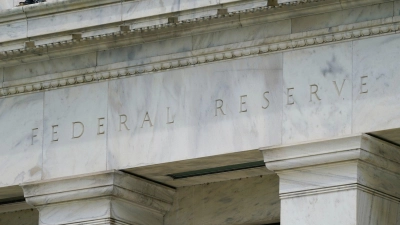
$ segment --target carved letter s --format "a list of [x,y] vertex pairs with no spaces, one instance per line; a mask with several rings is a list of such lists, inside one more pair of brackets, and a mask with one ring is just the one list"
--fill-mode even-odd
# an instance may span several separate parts
[[262,106],[263,109],[267,109],[269,107],[270,103],[269,99],[266,97],[266,94],[269,94],[269,91],[267,91],[263,93],[263,96],[266,101],[267,101],[267,105],[266,106]]

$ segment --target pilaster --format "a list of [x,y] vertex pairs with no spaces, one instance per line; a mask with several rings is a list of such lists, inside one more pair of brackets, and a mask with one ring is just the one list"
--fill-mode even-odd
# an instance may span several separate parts
[[117,171],[107,171],[109,172],[88,175],[84,176],[59,179],[41,182],[27,183],[21,185],[27,202],[37,208],[39,212],[39,225],[71,225],[75,224],[96,225],[116,225],[163,224],[163,216],[171,207],[175,190],[134,176]]
[[281,203],[281,225],[338,224],[347,225],[400,224],[400,188],[400,148],[394,145],[368,135],[360,135],[349,137],[290,146],[262,149],[265,163],[267,168],[276,172],[280,179],[279,184]]

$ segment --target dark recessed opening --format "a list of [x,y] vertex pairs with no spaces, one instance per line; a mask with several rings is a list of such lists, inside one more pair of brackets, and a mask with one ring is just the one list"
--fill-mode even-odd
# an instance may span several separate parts
[[44,2],[46,2],[46,0],[26,0],[23,2],[19,2],[19,4],[20,6],[34,4]]
[[264,161],[259,161],[255,162],[252,162],[240,164],[231,165],[219,167],[191,171],[179,173],[171,174],[167,175],[175,179],[180,179],[192,177],[199,176],[214,174],[218,173],[235,171],[239,170],[255,168],[259,167],[263,167],[265,166]]
[[18,197],[15,197],[3,199],[0,200],[0,204],[9,204],[19,202],[25,202],[25,198],[22,196]]

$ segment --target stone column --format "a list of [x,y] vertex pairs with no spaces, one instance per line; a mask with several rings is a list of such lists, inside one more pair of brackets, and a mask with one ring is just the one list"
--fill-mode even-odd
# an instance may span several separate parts
[[26,201],[38,209],[39,213],[39,225],[128,225],[159,225],[163,224],[163,216],[171,207],[175,190],[134,176],[117,171],[109,171],[103,173],[38,182],[22,184]]
[[276,172],[279,177],[279,190],[281,201],[281,225],[400,225],[400,147],[393,145],[368,135],[357,136],[290,146],[262,149],[265,163],[267,168]]

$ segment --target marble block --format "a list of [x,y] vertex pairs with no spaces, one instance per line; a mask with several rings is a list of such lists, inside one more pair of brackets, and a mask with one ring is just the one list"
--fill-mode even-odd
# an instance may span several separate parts
[[279,221],[280,217],[280,201],[278,196],[279,182],[279,178],[275,174],[265,176],[232,180],[178,188],[175,197],[174,203],[171,209],[166,215],[164,221],[164,225],[204,225],[227,224],[271,224]]
[[[201,9],[203,7],[219,5],[221,0],[180,0],[179,3],[179,11],[182,11],[187,10],[200,8]],[[231,0],[230,0],[231,2],[233,1]]]
[[208,156],[255,149],[264,146],[280,144],[281,138],[281,89],[282,67],[281,54],[276,54],[196,66],[178,70],[167,71],[135,77],[109,81],[108,137],[108,168],[127,168]]
[[304,196],[293,198],[281,199],[281,225],[288,225],[294,224],[299,225],[321,224],[328,225],[374,225],[378,224],[393,225],[400,225],[400,218],[398,217],[400,210],[400,204],[395,200],[382,196],[376,195],[362,190],[355,189]]
[[31,63],[28,63],[21,65],[6,67],[4,69],[4,75],[5,73],[4,81],[11,81],[21,79],[34,77],[44,75],[48,75],[48,76],[52,74],[81,69],[85,69],[90,68],[96,66],[96,53],[88,53],[86,54],[78,55],[67,57],[50,59],[43,61]]
[[121,22],[121,4],[108,4],[110,5],[101,6],[90,8],[69,12],[60,13],[48,15],[40,17],[29,18],[27,23],[28,25],[28,35],[29,37],[71,30],[75,30],[77,29],[118,22]]
[[98,52],[97,57],[97,65],[100,66],[121,62],[144,59],[149,57],[166,55],[176,53],[183,52],[187,52],[192,50],[192,37],[181,37],[179,38],[158,41],[149,43],[145,43],[138,45],[130,46],[126,47],[126,46],[118,48],[111,49]]
[[292,19],[292,32],[295,33],[332,27],[347,24],[357,23],[372,20],[391,17],[393,16],[393,2],[386,2],[388,3],[376,4],[362,7],[346,9],[344,10],[323,13],[315,15],[308,15],[303,17]]
[[0,186],[6,186],[17,185],[23,182],[40,180],[42,175],[42,149],[43,127],[43,92],[34,94],[0,99],[0,135],[1,139],[0,156],[0,164],[1,178]]
[[353,73],[353,132],[357,133],[395,128],[400,127],[399,107],[400,109],[400,95],[399,88],[400,78],[398,74],[400,66],[396,59],[400,56],[400,34],[385,36],[361,40],[353,42],[353,62],[354,66]]
[[400,210],[400,206],[399,202],[395,199],[391,199],[384,196],[374,195],[374,194],[359,190],[357,194],[357,200],[358,224],[363,225],[387,224],[400,225],[400,217],[398,217]]
[[365,225],[357,223],[357,190],[348,190],[344,191],[304,196],[294,198],[282,199],[281,202],[281,217],[280,224],[285,225],[315,225],[319,224],[330,225]]
[[105,132],[107,125],[107,82],[101,83],[49,91],[45,93],[44,116],[44,133],[43,156],[43,178],[48,179],[57,177],[68,176],[98,171],[102,171],[106,169],[106,136]]
[[16,0],[0,0],[0,11],[3,10],[10,9],[15,6],[14,3],[15,5],[14,1]]
[[193,50],[209,48],[228,44],[237,43],[248,41],[253,41],[259,39],[263,39],[268,37],[289,34],[291,33],[291,20],[282,20],[274,22],[249,26],[243,26],[239,23],[237,28],[209,33],[196,35],[193,36]]
[[219,4],[219,0],[182,0],[178,1],[174,0],[143,0],[139,1],[128,1],[122,2],[122,20],[128,20],[137,19],[147,17],[150,15],[156,16],[155,15],[171,13],[180,11],[193,9],[210,6],[217,5]]
[[27,25],[26,21],[9,21],[11,22],[0,23],[0,43],[12,40],[26,38],[27,36]]
[[351,42],[304,49],[283,53],[283,121],[282,142],[286,144],[290,143],[307,141],[315,139],[329,138],[351,134],[352,110],[352,58],[352,46]]

